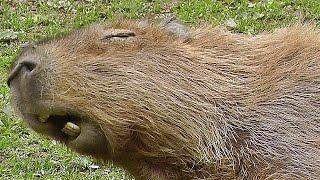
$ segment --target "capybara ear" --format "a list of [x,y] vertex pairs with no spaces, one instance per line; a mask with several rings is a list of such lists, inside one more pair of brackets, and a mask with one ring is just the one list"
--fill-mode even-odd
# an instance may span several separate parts
[[180,38],[187,40],[190,36],[188,27],[183,24],[173,16],[172,17],[168,17],[166,18],[161,22],[161,26],[162,26],[167,30]]
[[135,32],[131,31],[132,30],[122,29],[111,29],[113,30],[109,30],[105,31],[105,33],[101,39],[103,41],[115,41],[130,40],[136,36]]

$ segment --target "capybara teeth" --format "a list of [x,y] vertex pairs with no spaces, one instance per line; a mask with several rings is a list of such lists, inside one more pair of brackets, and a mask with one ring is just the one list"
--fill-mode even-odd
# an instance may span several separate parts
[[71,122],[67,122],[63,128],[62,131],[63,132],[69,135],[69,136],[76,137],[80,134],[80,127],[77,125]]
[[50,115],[48,114],[40,114],[39,117],[39,121],[43,122],[43,123],[47,122],[48,119]]

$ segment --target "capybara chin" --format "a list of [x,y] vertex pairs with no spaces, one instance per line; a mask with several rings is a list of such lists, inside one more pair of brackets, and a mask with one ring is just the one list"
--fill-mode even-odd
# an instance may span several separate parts
[[11,91],[12,101],[17,112],[35,131],[49,136],[64,143],[73,150],[103,160],[110,161],[126,170],[137,179],[318,179],[320,175],[320,33],[311,25],[298,25],[255,36],[230,33],[222,27],[203,26],[199,28],[188,28],[172,20],[162,23],[126,21],[116,21],[105,24],[96,24],[61,37],[36,43],[23,49],[12,66],[8,81]]

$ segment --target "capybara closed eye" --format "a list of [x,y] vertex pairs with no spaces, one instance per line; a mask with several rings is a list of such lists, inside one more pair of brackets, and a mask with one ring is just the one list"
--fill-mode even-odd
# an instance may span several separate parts
[[117,21],[105,24],[96,24],[61,37],[37,43],[23,49],[14,63],[8,81],[11,91],[12,101],[16,110],[32,129],[62,142],[75,151],[111,162],[125,169],[137,179],[318,179],[320,175],[320,33],[311,25],[297,25],[254,36],[231,33],[221,27],[204,26],[197,28],[188,28],[176,21],[170,20],[163,23],[154,23],[143,21]]

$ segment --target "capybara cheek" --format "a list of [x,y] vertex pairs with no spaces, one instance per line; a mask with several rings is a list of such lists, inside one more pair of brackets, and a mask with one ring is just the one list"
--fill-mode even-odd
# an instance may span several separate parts
[[85,123],[83,123],[79,126],[81,127],[81,131],[79,135],[75,139],[68,141],[67,142],[67,146],[81,154],[88,155],[90,155],[94,157],[99,159],[103,159],[110,158],[109,145],[109,143],[106,138],[104,134],[100,128],[91,124]]

